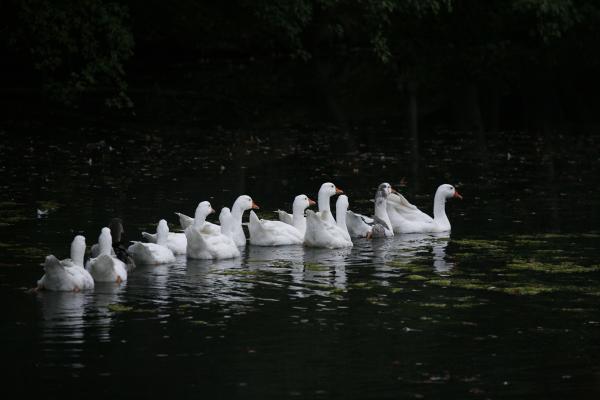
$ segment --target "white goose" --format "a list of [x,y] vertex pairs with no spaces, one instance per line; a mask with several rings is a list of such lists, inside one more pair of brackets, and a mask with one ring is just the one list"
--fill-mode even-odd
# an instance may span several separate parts
[[[166,243],[166,247],[172,251],[174,255],[181,254],[185,254],[186,252],[187,242],[185,234],[182,232],[170,232],[170,230],[167,234]],[[156,244],[158,236],[158,230],[157,233],[153,234],[146,232],[142,232],[142,236],[150,243]]]
[[313,200],[309,198],[305,195],[302,194],[295,197],[292,207],[293,214],[280,210],[275,211],[278,215],[280,221],[293,226],[304,235],[306,230],[306,219],[304,213],[305,209],[312,205],[316,204]]
[[112,243],[111,230],[107,227],[103,227],[98,240],[99,254],[97,257],[89,259],[86,264],[86,268],[93,278],[95,282],[115,282],[120,283],[127,280],[127,266],[120,260],[114,256],[111,255]]
[[351,237],[390,237],[394,236],[390,219],[387,210],[387,199],[390,194],[395,192],[389,183],[381,183],[378,188],[375,195],[375,211],[373,219],[349,210],[347,213],[347,226]]
[[161,219],[157,227],[156,239],[156,243],[149,243],[135,242],[128,248],[128,252],[130,253],[137,264],[148,264],[153,265],[171,263],[175,261],[175,257],[173,252],[167,245],[169,230],[166,220]]
[[[110,254],[125,263],[127,268],[127,271],[130,272],[136,268],[135,263],[122,240],[124,232],[121,218],[112,218],[109,225],[112,241]],[[91,258],[96,258],[99,254],[99,244],[97,243],[91,247]]]
[[307,226],[304,243],[310,247],[316,247],[333,249],[338,248],[352,247],[353,245],[346,224],[346,212],[348,208],[348,199],[346,195],[341,195],[336,202],[336,212],[337,222],[332,216],[330,210],[326,210],[316,213],[311,210],[307,210]]
[[219,217],[222,227],[221,231],[233,239],[234,243],[238,246],[245,246],[246,242],[246,237],[242,225],[242,219],[244,211],[252,209],[259,209],[258,204],[257,206],[249,195],[241,195],[235,201],[230,211],[226,208],[223,209]]
[[[194,218],[188,216],[182,213],[176,212],[175,213],[179,219],[180,225],[182,230],[185,230],[187,227],[192,225],[194,221]],[[203,229],[210,229],[212,233],[217,233],[221,231],[220,225],[214,224],[208,221],[204,221],[204,225],[205,224]]]
[[[249,225],[248,226],[250,238],[250,244],[261,246],[274,246],[287,245],[302,244],[304,239],[304,234],[294,226],[280,221],[271,221],[258,218],[254,211],[250,211]],[[308,206],[308,198],[305,196],[307,204]],[[300,216],[304,219],[304,215]]]
[[432,218],[407,201],[401,194],[393,193],[388,196],[387,205],[387,209],[394,232],[399,233],[419,233],[440,232],[451,231],[451,226],[445,211],[445,204],[447,199],[452,198],[457,198],[462,199],[462,197],[451,184],[442,184],[438,188],[435,194],[433,212],[434,217]]
[[[233,239],[221,232],[216,232],[205,224],[205,217],[214,212],[209,202],[205,201],[200,203],[196,210],[193,224],[186,228],[185,233],[187,240],[187,257],[194,259],[224,259],[240,257],[240,252]],[[232,218],[229,214],[228,219]]]
[[[335,224],[335,219],[334,219],[330,209],[330,198],[335,195],[344,193],[341,189],[337,188],[332,182],[327,182],[322,184],[319,190],[318,195],[318,207],[319,213],[324,213],[324,217],[332,224]],[[323,212],[328,211],[327,214]]]
[[84,237],[78,234],[71,243],[70,259],[58,260],[53,254],[46,257],[44,265],[44,269],[45,273],[37,283],[37,289],[44,289],[54,291],[79,291],[94,288],[94,281],[91,275],[84,267],[84,255],[86,246]]

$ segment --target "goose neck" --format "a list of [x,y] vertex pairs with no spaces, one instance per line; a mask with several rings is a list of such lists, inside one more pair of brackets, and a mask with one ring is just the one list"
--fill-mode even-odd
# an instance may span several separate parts
[[375,216],[382,220],[383,221],[388,225],[388,228],[391,228],[392,224],[387,211],[387,202],[385,198],[381,197],[376,197],[375,202],[375,213],[374,211]]
[[323,192],[319,192],[318,195],[318,208],[320,212],[327,211],[325,210],[330,210],[330,198],[331,196],[327,193]]
[[448,219],[445,212],[445,208],[446,198],[444,194],[438,191],[435,195],[434,200],[434,210],[433,208],[434,220],[437,222],[444,222],[448,221]]
[[304,208],[301,205],[293,207],[292,219],[292,223],[294,227],[301,230],[304,225],[305,228],[306,220],[305,222],[304,212]]
[[79,266],[83,267],[85,249],[85,245],[80,245],[77,241],[73,241],[71,248],[70,256],[73,263]]

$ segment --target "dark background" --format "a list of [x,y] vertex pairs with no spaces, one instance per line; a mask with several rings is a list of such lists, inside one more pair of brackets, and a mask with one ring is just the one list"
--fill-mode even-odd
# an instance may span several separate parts
[[5,123],[41,119],[123,121],[207,126],[270,127],[328,124],[347,130],[356,124],[391,122],[394,134],[416,135],[420,128],[486,132],[517,130],[549,135],[558,132],[584,134],[597,131],[598,119],[600,3],[589,0],[392,0],[202,1],[183,0],[171,3],[156,0],[119,2],[95,0],[74,1],[6,0],[0,3],[0,116]]

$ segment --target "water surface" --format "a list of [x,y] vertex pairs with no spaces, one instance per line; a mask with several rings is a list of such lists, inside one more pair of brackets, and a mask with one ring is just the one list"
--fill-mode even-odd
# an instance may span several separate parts
[[[440,132],[422,140],[419,155],[411,154],[409,144],[385,126],[356,128],[350,136],[332,128],[285,129],[271,132],[198,131],[140,127],[114,128],[35,127],[1,130],[0,167],[3,175],[0,215],[0,297],[5,305],[1,331],[9,380],[28,393],[58,397],[126,397],[319,398],[596,398],[600,393],[599,335],[600,263],[598,259],[600,194],[594,189],[599,165],[597,136],[544,139],[521,133],[490,134],[484,144],[466,133]],[[43,273],[40,264],[47,253],[67,258],[71,237],[81,232],[90,246],[112,216],[124,218],[127,238],[136,239],[165,217],[174,231],[178,228],[174,210],[191,214],[199,201],[210,200],[214,208],[231,205],[237,195],[247,193],[261,206],[262,217],[272,218],[275,208],[290,209],[294,195],[304,192],[313,198],[323,181],[333,181],[349,195],[351,209],[369,214],[375,189],[382,180],[395,185],[414,203],[429,214],[435,189],[441,182],[457,185],[465,200],[448,202],[447,209],[453,228],[452,235],[403,235],[381,240],[356,240],[354,248],[330,251],[291,246],[276,248],[246,247],[241,259],[214,262],[179,259],[173,265],[138,267],[123,285],[98,284],[94,290],[82,293],[29,292]],[[36,209],[48,210],[48,216],[37,218]],[[409,185],[398,186],[404,176]]]

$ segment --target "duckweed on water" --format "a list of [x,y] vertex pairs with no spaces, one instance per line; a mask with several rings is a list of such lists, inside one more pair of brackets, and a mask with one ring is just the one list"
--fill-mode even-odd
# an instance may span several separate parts
[[499,250],[505,247],[507,243],[503,241],[495,240],[468,239],[462,239],[460,240],[452,240],[451,244],[452,243],[460,246],[464,246],[484,250]]
[[126,306],[122,304],[114,303],[113,304],[109,304],[107,307],[110,311],[115,312],[124,312],[145,313],[154,313],[158,311],[157,309],[153,309],[135,308],[131,306]]
[[451,281],[446,279],[431,279],[433,280],[429,280],[426,282],[425,283],[429,285],[439,286],[446,287],[451,285]]
[[112,303],[114,304],[109,304],[107,307],[109,311],[116,312],[129,312],[133,310],[133,307],[120,304],[116,303]]
[[350,285],[350,287],[357,289],[372,289],[372,287],[369,283],[365,282],[358,282]]
[[422,303],[419,305],[423,307],[440,308],[446,308],[447,306],[447,304],[443,303]]
[[456,309],[466,309],[471,308],[485,304],[486,303],[476,303],[469,302],[465,303],[461,303],[453,304],[452,307]]
[[547,241],[531,239],[515,239],[515,244],[522,246],[539,246],[547,244]]
[[529,285],[527,286],[501,287],[496,287],[490,288],[490,290],[497,291],[508,294],[515,295],[537,295],[543,293],[548,293],[556,291],[554,288],[540,285]]
[[413,281],[425,281],[429,279],[421,275],[412,274],[410,275],[405,276],[406,279]]
[[506,266],[509,268],[519,270],[527,270],[539,272],[555,274],[558,273],[586,273],[598,271],[600,270],[600,266],[593,266],[587,267],[567,262],[562,262],[558,264],[549,264],[540,262],[533,260],[529,260],[515,259]]
[[304,263],[304,270],[307,271],[327,271],[328,269],[327,267],[321,264],[306,262],[308,263]]
[[373,305],[382,306],[388,306],[388,304],[378,297],[368,297],[370,298],[366,298],[366,301],[371,304]]
[[391,261],[385,264],[388,266],[396,268],[403,269],[404,269],[415,272],[427,272],[431,270],[431,268],[425,266],[412,264],[404,263],[401,261]]

